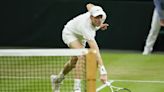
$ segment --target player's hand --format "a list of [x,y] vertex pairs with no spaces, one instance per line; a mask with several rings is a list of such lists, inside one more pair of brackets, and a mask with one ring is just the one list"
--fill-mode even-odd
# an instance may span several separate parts
[[160,25],[164,27],[164,19],[161,19],[160,21]]
[[102,74],[104,75],[100,75],[100,79],[104,84],[107,80],[107,74]]
[[100,27],[101,30],[106,30],[109,25],[110,24],[105,23],[103,24],[101,24]]

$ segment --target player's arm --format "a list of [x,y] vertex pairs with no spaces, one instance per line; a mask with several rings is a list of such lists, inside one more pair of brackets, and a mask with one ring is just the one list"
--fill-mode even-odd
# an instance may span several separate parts
[[108,28],[109,24],[105,23],[104,23],[100,25],[100,29],[102,30],[106,30]]
[[98,64],[99,66],[103,65],[103,63],[100,53],[99,48],[96,41],[94,40],[88,40],[88,44],[91,49],[95,49],[97,53],[97,58]]
[[107,72],[104,66],[103,61],[100,54],[99,48],[96,41],[94,40],[88,40],[88,44],[90,48],[95,49],[97,52],[97,59],[98,65],[100,72],[100,80],[105,83],[107,80]]
[[107,15],[105,13],[102,18],[102,24],[100,26],[101,31],[102,30],[106,30],[108,28],[109,24],[105,23],[104,23],[107,17]]

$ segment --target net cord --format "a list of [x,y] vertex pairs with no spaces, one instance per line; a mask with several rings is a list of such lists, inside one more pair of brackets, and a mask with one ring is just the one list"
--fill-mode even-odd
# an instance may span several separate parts
[[0,49],[0,56],[75,56],[86,55],[88,53],[88,49]]

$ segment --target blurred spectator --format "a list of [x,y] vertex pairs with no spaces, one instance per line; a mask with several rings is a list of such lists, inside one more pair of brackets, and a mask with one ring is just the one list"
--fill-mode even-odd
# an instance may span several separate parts
[[154,12],[152,18],[151,27],[150,31],[146,40],[146,43],[144,48],[143,55],[147,55],[151,53],[153,49],[153,47],[158,35],[162,25],[163,27],[164,25],[164,0],[154,0],[154,3],[155,7]]

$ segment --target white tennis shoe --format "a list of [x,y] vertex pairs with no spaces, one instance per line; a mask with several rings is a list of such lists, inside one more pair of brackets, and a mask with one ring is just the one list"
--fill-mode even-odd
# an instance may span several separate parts
[[75,89],[74,92],[81,92],[81,89]]
[[151,54],[152,50],[152,48],[149,48],[145,47],[143,53],[141,54],[146,55],[147,55]]
[[53,92],[60,92],[60,87],[61,83],[64,78],[65,77],[59,77],[55,75],[51,75],[51,79],[52,87]]
[[81,92],[81,84],[80,83],[76,84],[78,83],[74,84],[74,91],[72,92]]

